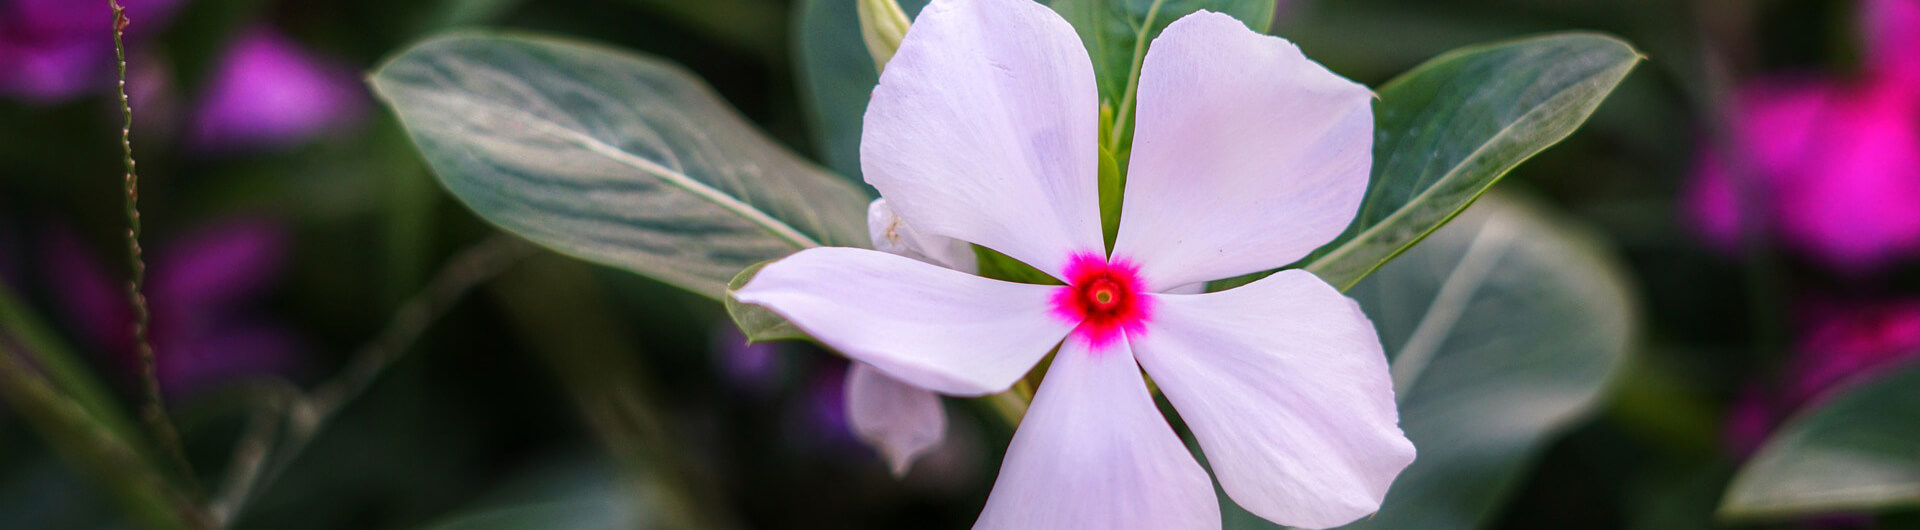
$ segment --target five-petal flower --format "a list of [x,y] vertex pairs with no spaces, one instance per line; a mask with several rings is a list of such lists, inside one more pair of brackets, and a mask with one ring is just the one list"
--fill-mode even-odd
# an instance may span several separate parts
[[741,301],[771,308],[819,340],[892,378],[935,392],[966,396],[1002,392],[1059,348],[1015,437],[977,528],[1218,528],[1221,518],[1209,478],[1160,413],[1140,372],[1151,376],[1196,436],[1226,494],[1251,512],[1278,523],[1306,527],[1340,526],[1377,509],[1390,483],[1415,456],[1401,431],[1384,353],[1370,322],[1353,302],[1306,271],[1286,270],[1242,287],[1210,294],[1174,294],[1184,286],[1284,266],[1337,236],[1353,218],[1365,190],[1371,157],[1371,92],[1331,73],[1282,39],[1257,34],[1227,15],[1202,12],[1175,21],[1154,41],[1141,69],[1134,143],[1116,242],[1110,252],[1102,236],[1097,185],[1099,105],[1091,62],[1070,25],[1049,10],[1026,0],[936,0],[921,13],[887,68],[868,108],[862,142],[862,171],[901,219],[920,233],[985,246],[1044,271],[1066,285],[1033,285],[988,279],[894,254],[849,248],[815,248],[767,265],[736,295]]

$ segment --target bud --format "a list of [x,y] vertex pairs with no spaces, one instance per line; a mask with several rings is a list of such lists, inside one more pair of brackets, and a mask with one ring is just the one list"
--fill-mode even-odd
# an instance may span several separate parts
[[856,0],[862,36],[875,62],[876,70],[882,70],[898,48],[911,23],[907,16],[895,0]]

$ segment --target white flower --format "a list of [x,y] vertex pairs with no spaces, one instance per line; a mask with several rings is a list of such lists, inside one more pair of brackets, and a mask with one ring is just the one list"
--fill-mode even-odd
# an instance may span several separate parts
[[1348,523],[1377,509],[1394,477],[1413,460],[1414,450],[1399,429],[1387,364],[1374,329],[1355,303],[1306,271],[1288,270],[1236,289],[1210,294],[1173,294],[1175,288],[1287,265],[1338,235],[1353,217],[1367,185],[1372,131],[1370,92],[1308,60],[1290,42],[1254,33],[1229,16],[1203,12],[1175,21],[1153,44],[1139,76],[1136,129],[1117,240],[1110,254],[1103,243],[1097,198],[1098,102],[1090,60],[1069,25],[1048,9],[1024,0],[936,0],[922,12],[886,69],[866,116],[861,158],[866,178],[918,234],[978,244],[1030,264],[1067,285],[1032,285],[993,280],[887,253],[847,248],[812,248],[766,266],[736,297],[772,309],[829,346],[899,381],[946,395],[977,396],[1006,390],[1057,346],[1058,350],[1013,441],[976,528],[1219,528],[1219,508],[1207,475],[1158,411],[1141,375],[1143,367],[1190,427],[1228,497],[1257,515],[1281,524],[1319,528]]

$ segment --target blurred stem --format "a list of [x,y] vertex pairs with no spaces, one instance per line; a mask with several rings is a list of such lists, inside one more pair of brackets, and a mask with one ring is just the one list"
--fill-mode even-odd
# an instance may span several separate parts
[[624,324],[610,314],[588,267],[560,256],[542,256],[490,287],[528,347],[549,365],[605,447],[620,463],[638,511],[659,517],[660,526],[667,528],[736,528],[741,526],[711,504],[720,489],[691,473],[670,434],[674,432],[653,390],[656,386]]
[[291,400],[286,411],[286,435],[276,451],[260,451],[257,462],[236,458],[237,465],[256,470],[228,478],[230,486],[213,505],[223,527],[237,519],[257,493],[268,489],[347,403],[361,395],[424,334],[425,330],[474,287],[497,276],[533,253],[533,247],[511,236],[496,234],[450,258],[424,289],[399,308],[383,331],[355,354],[347,367],[310,393]]
[[[1748,305],[1755,349],[1763,353],[1768,362],[1777,362],[1789,341],[1784,312],[1787,285],[1784,268],[1769,239],[1778,232],[1768,214],[1767,201],[1772,190],[1764,189],[1759,171],[1740,144],[1735,123],[1737,109],[1728,108],[1733,95],[1734,76],[1728,63],[1708,36],[1711,28],[1698,28],[1701,35],[1697,41],[1700,81],[1691,92],[1699,105],[1706,111],[1713,153],[1724,161],[1736,205],[1739,243],[1746,265],[1744,279],[1751,301]],[[1702,23],[1702,12],[1715,7],[1727,7],[1724,2],[1708,0],[1694,4],[1696,24]]]
[[57,390],[82,407],[118,437],[131,440],[141,435],[132,420],[124,415],[119,405],[101,382],[78,359],[71,348],[52,333],[46,323],[29,309],[7,285],[0,283],[0,340],[0,344],[20,346],[24,357],[47,377]]
[[117,67],[117,89],[123,120],[121,134],[124,168],[125,213],[128,225],[127,240],[131,278],[128,287],[128,297],[134,313],[134,339],[141,366],[140,375],[144,398],[141,416],[155,435],[160,445],[178,468],[180,478],[190,490],[195,489],[193,472],[163,401],[157,375],[157,356],[149,338],[150,312],[144,293],[146,270],[139,241],[142,231],[138,204],[139,190],[136,166],[130,140],[133,117],[126,87],[127,60],[123,41],[124,31],[130,22],[123,7],[115,0],[109,0],[113,16],[113,36]]
[[72,464],[86,470],[107,487],[131,518],[144,526],[160,530],[181,530],[210,528],[210,520],[185,493],[179,490],[155,467],[155,463],[111,427],[109,422],[94,416],[82,403],[58,390],[42,373],[16,355],[8,341],[0,336],[0,396],[45,439],[48,445]]

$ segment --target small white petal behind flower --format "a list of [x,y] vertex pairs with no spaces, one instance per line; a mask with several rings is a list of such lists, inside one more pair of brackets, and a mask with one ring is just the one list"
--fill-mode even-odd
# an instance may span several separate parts
[[948,237],[933,235],[917,229],[898,216],[886,199],[882,198],[870,202],[868,221],[871,239],[876,250],[911,258],[962,272],[973,273],[977,271],[977,259],[970,244]]
[[939,397],[933,393],[901,382],[885,375],[867,364],[855,362],[848,374],[845,386],[846,406],[850,425],[861,440],[876,449],[887,462],[890,470],[896,477],[904,476],[916,459],[943,442],[947,425],[947,419]]
[[[943,442],[947,425],[946,413],[937,394],[899,381],[862,362],[854,361],[845,385],[845,401],[850,425],[858,437],[882,455],[895,477],[904,476],[915,460]],[[876,249],[965,272],[972,272],[976,268],[972,248],[965,243],[949,238],[924,234],[914,229],[895,214],[884,198],[871,202],[868,218],[871,238]]]

